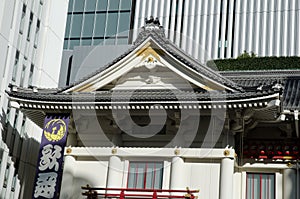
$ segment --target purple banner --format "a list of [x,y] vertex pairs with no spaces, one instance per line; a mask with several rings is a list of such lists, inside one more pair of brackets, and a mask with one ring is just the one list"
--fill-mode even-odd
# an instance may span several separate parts
[[69,119],[69,116],[46,116],[44,123],[44,127],[40,147],[35,180],[33,196],[34,199],[39,198],[37,199],[54,198],[59,198],[60,186],[61,186],[62,170],[63,162],[64,148],[66,144]]

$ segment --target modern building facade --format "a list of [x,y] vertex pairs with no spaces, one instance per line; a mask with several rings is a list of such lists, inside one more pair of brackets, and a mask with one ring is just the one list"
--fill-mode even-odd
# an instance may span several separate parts
[[[121,46],[125,49],[124,44],[131,44],[137,37],[139,28],[143,26],[145,22],[145,17],[157,16],[160,22],[164,26],[166,37],[193,57],[205,64],[207,60],[229,58],[235,58],[244,52],[253,53],[258,56],[300,56],[300,3],[295,0],[262,0],[258,1],[250,0],[241,1],[235,0],[161,0],[84,0],[73,0],[69,2],[68,18],[65,37],[64,52],[61,69],[60,86],[68,85],[76,80],[75,75],[79,66],[72,66],[72,53],[77,54],[81,54],[78,46],[73,52],[74,46],[117,45]],[[108,56],[113,59],[113,54]],[[105,54],[105,47],[103,51]],[[80,77],[88,74],[86,73]]]
[[[98,70],[68,86],[55,89],[45,89],[39,88],[35,90],[12,85],[7,92],[12,102],[39,126],[44,128],[42,136],[47,138],[50,149],[49,162],[39,161],[39,170],[51,175],[53,180],[37,179],[35,197],[43,196],[50,198],[56,192],[59,182],[55,183],[60,171],[52,165],[57,165],[61,158],[54,146],[61,140],[66,138],[66,142],[60,198],[84,198],[137,196],[139,198],[172,198],[172,194],[182,198],[192,198],[191,193],[200,198],[221,199],[251,199],[255,198],[274,199],[299,199],[299,168],[299,123],[300,75],[299,70],[281,71],[244,71],[219,72],[204,65],[182,50],[165,36],[165,31],[157,21],[147,19],[145,26],[140,29],[140,33],[132,46],[116,58],[106,64],[99,66]],[[101,51],[94,51],[87,59],[101,59]],[[49,148],[42,148],[40,156],[44,157]],[[184,190],[187,186],[192,191],[185,194],[177,190]]]
[[63,41],[68,3],[68,0],[56,0],[52,1],[38,0],[22,0],[6,1],[0,1],[0,75],[0,91],[1,122],[0,145],[0,198],[10,199],[11,198],[31,198],[32,190],[32,181],[34,180],[37,151],[39,144],[40,137],[39,128],[32,122],[20,111],[10,106],[5,91],[10,83],[16,85],[26,88],[38,86],[41,87],[54,87],[58,85],[59,69],[63,45]]

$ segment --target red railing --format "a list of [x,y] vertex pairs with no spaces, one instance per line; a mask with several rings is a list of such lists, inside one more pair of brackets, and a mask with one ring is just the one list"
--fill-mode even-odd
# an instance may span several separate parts
[[84,187],[81,188],[86,191],[82,193],[82,195],[87,197],[87,199],[96,199],[103,198],[107,199],[111,198],[124,199],[134,198],[143,199],[161,199],[176,198],[195,199],[199,197],[195,196],[194,195],[194,194],[199,192],[199,190],[189,190],[189,187],[185,190],[179,190],[157,189],[143,189],[121,188],[99,188],[91,187],[88,185]]

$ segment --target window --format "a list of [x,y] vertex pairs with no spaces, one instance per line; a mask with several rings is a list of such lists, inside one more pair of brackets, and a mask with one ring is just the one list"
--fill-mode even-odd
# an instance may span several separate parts
[[118,35],[121,36],[128,36],[129,31],[130,27],[130,13],[128,12],[124,12],[126,13],[120,13],[118,32],[119,32]]
[[117,31],[118,17],[118,13],[108,13],[107,19],[107,23],[106,36],[112,36],[116,35]]
[[72,26],[71,37],[79,37],[81,36],[82,22],[83,15],[81,14],[74,14],[72,18]]
[[76,12],[77,11],[82,12],[84,10],[84,6],[85,2],[84,0],[75,0],[74,9],[73,11]]
[[13,67],[12,80],[13,81],[15,82],[16,80],[17,71],[18,67],[20,53],[17,49],[15,57],[15,62]]
[[5,123],[8,124],[10,117],[10,107],[7,107],[6,116],[6,118]]
[[68,12],[72,12],[73,10],[73,8],[74,0],[69,0]]
[[40,20],[37,20],[37,22],[35,34],[34,47],[37,48],[38,41],[40,29]]
[[9,174],[9,170],[10,164],[8,163],[6,167],[4,178],[4,183],[3,187],[7,187],[7,185]]
[[14,129],[18,128],[17,127],[18,118],[19,114],[19,110],[16,110],[15,115],[13,126]]
[[85,11],[95,11],[96,4],[96,0],[87,0],[86,2]]
[[21,76],[20,85],[22,87],[24,87],[24,82],[26,70],[26,65],[24,64],[22,68]]
[[108,4],[107,0],[98,0],[97,5],[97,10],[100,11],[105,11],[107,8],[107,4]]
[[247,173],[246,192],[246,199],[275,199],[275,176],[274,174],[260,173]]
[[119,6],[119,0],[110,0],[109,3],[109,9],[107,10],[118,10]]
[[28,85],[32,86],[33,78],[34,68],[34,64],[31,64],[30,70],[29,74]]
[[23,32],[25,20],[26,10],[26,6],[24,3],[23,5],[21,18],[20,25],[19,33],[22,34]]
[[94,16],[96,15],[92,14],[85,14],[84,17],[84,23],[82,36],[85,37],[92,37],[93,33],[94,23]]
[[96,15],[96,22],[95,27],[94,36],[104,36],[105,32],[106,18],[106,14],[104,13],[100,13]]
[[121,0],[121,9],[124,10],[130,10],[131,8],[131,0]]
[[129,167],[128,182],[127,187],[130,188],[155,189],[161,189],[162,187],[163,166],[163,162],[130,162]]
[[32,26],[31,28],[33,21],[33,14],[31,11],[30,15],[29,24],[27,35],[27,40],[30,41],[30,36],[31,30]]
[[25,130],[26,118],[24,114],[23,116],[22,123],[20,133],[21,136],[24,136],[25,134]]

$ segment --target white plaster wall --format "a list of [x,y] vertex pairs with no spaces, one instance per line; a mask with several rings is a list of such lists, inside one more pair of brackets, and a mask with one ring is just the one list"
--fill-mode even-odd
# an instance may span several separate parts
[[[91,186],[96,187],[106,187],[107,176],[108,170],[108,161],[74,161],[71,165],[67,165],[68,168],[70,168],[71,166],[72,171],[68,169],[64,169],[63,175],[63,179],[61,189],[61,195],[60,199],[78,199],[85,198],[81,196],[82,189],[81,191],[81,186],[84,186],[88,184]],[[69,181],[64,180],[64,176],[70,174],[70,172],[73,176],[73,178],[68,180]],[[122,174],[119,175],[122,176]]]
[[[94,187],[106,187],[107,177],[109,167],[108,161],[95,161],[75,161],[65,166],[63,176],[64,176],[72,174],[73,176],[72,180],[67,181],[63,179],[61,194],[61,199],[72,199],[83,198],[80,196],[81,192],[81,186],[85,186],[87,184]],[[184,163],[184,167],[182,168],[185,173],[185,178],[181,180],[185,186],[180,189],[185,189],[187,186],[191,189],[199,189],[200,191],[198,195],[200,199],[201,198],[218,199],[219,195],[220,164],[221,163],[191,163],[187,162],[189,163]],[[124,169],[118,171],[119,176],[115,178],[116,184],[120,184],[119,188],[126,188],[127,184],[128,173],[128,169],[129,161],[146,160],[146,159],[142,157],[138,158],[134,158],[129,158],[125,160],[122,160],[121,167]],[[170,176],[172,176],[171,165],[169,161],[164,161],[164,168],[162,189],[170,189]],[[147,160],[158,160],[154,157],[150,158],[147,158]]]
[[218,163],[211,163],[207,162],[209,163],[185,163],[185,165],[186,179],[185,179],[187,186],[191,189],[198,189],[200,190],[199,194],[199,198],[219,199],[219,191],[220,169],[220,164]]

